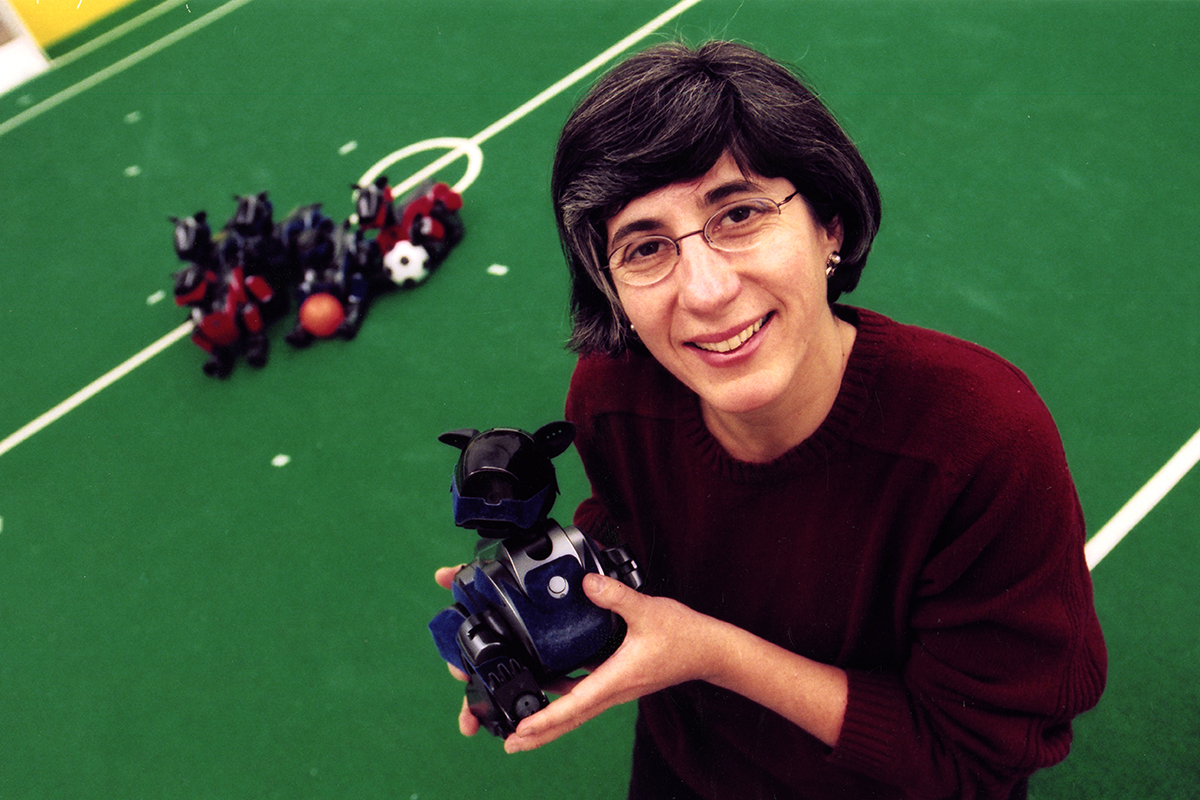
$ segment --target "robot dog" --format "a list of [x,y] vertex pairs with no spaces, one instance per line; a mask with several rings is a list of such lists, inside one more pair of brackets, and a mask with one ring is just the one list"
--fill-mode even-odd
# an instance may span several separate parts
[[622,546],[599,550],[575,525],[561,526],[548,516],[558,490],[552,459],[568,449],[576,430],[570,422],[555,422],[530,433],[517,429],[461,430],[445,433],[438,439],[462,451],[454,471],[451,488],[456,526],[477,530],[481,537],[474,560],[459,571],[452,587],[455,604],[439,613],[428,625],[442,658],[468,675],[466,691],[469,709],[489,732],[502,738],[514,732],[518,722],[549,704],[543,687],[585,665],[593,665],[613,654],[626,632],[620,617],[589,602],[581,583],[587,572],[603,573],[639,590],[643,582],[636,563]]

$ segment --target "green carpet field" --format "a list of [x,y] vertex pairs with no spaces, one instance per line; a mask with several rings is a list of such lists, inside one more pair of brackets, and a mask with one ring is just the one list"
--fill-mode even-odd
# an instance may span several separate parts
[[[53,69],[0,96],[0,799],[52,798],[624,798],[635,709],[621,706],[538,752],[510,756],[487,734],[466,740],[456,729],[463,688],[446,673],[425,626],[449,598],[433,581],[434,568],[469,560],[476,535],[453,526],[448,487],[456,452],[436,439],[450,428],[535,427],[560,418],[571,369],[567,278],[549,199],[549,172],[559,129],[588,84],[623,55],[665,40],[738,39],[798,68],[856,139],[884,195],[883,224],[859,289],[844,301],[983,344],[1028,373],[1058,422],[1092,534],[1101,530],[1200,428],[1200,3],[1163,1],[745,0],[467,0],[450,4],[431,0],[194,0],[158,14],[154,0],[139,0],[51,48]],[[300,351],[283,342],[290,319],[271,328],[271,360],[261,371],[240,362],[227,380],[209,379],[170,294],[177,261],[169,218],[206,210],[215,229],[234,212],[233,196],[268,191],[278,218],[315,201],[335,220],[353,213],[350,184],[380,171],[399,187],[429,175],[461,189],[466,237],[425,285],[379,298],[354,341],[331,339]],[[1197,797],[1200,743],[1200,477],[1187,471],[1190,460],[1092,572],[1110,655],[1109,687],[1099,706],[1079,719],[1071,757],[1031,779],[1033,799]],[[564,523],[589,490],[573,449],[557,460],[562,493],[553,515]]]

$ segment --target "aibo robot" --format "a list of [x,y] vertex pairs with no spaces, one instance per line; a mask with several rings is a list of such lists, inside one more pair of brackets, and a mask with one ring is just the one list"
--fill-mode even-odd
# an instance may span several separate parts
[[[335,226],[332,220],[322,212],[320,203],[296,209],[281,226],[283,241],[292,272],[301,278],[295,289],[296,301],[300,314],[292,330],[284,338],[293,347],[303,348],[313,343],[318,336],[337,334],[344,339],[353,339],[361,326],[376,286],[385,280],[376,249],[370,246],[359,231],[347,221]],[[330,294],[341,307],[343,318],[334,331],[325,334],[311,329],[305,324],[304,305],[309,298],[319,294]]]
[[403,288],[410,288],[424,282],[463,238],[464,227],[459,213],[463,204],[461,195],[445,183],[424,183],[397,204],[386,176],[382,175],[369,184],[351,186],[355,197],[356,218],[361,231],[376,231],[372,242],[392,283]]
[[203,367],[205,374],[218,378],[229,377],[239,351],[253,367],[262,368],[268,359],[268,342],[265,332],[267,320],[264,309],[277,293],[261,275],[247,273],[240,258],[241,251],[234,234],[222,233],[220,243],[212,236],[205,211],[186,218],[169,218],[173,225],[176,255],[188,265],[175,275],[174,296],[176,305],[188,308],[193,325],[192,341],[210,355]]
[[469,709],[490,733],[504,738],[514,732],[519,722],[549,704],[544,688],[586,665],[592,667],[612,654],[624,638],[625,625],[618,615],[594,605],[583,592],[582,577],[593,572],[613,577],[638,591],[644,583],[636,563],[623,547],[600,549],[574,525],[562,527],[548,516],[558,490],[552,459],[568,449],[576,430],[570,422],[555,422],[530,433],[515,428],[445,432],[439,440],[462,451],[453,473],[451,492],[456,526],[477,530],[481,537],[474,560],[457,572],[452,589],[455,604],[439,613],[429,625],[441,657],[468,675],[466,693]]

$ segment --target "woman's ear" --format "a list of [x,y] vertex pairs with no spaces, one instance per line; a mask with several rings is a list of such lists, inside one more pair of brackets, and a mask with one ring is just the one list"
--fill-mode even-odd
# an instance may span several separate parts
[[825,226],[826,235],[831,238],[835,251],[841,251],[844,238],[844,232],[842,222],[840,218],[835,216],[832,220],[829,225]]

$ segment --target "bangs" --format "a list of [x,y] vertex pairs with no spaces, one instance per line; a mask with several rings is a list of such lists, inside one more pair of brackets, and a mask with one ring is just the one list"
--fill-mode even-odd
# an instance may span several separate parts
[[727,150],[744,172],[748,165],[735,121],[740,115],[731,108],[738,103],[724,83],[711,79],[691,80],[636,105],[641,119],[628,119],[619,143],[602,143],[598,152],[606,153],[604,159],[582,165],[577,175],[579,182],[597,192],[590,199],[594,204],[588,222],[603,233],[603,223],[635,199],[669,184],[697,179],[706,174]]

